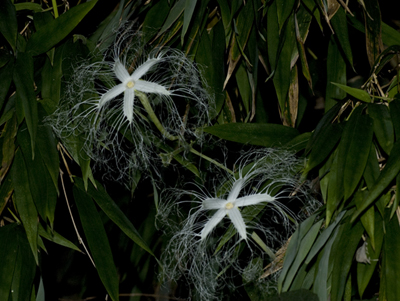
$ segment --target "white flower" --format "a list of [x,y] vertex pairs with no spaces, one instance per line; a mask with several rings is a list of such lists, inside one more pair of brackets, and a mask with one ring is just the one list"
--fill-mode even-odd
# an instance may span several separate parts
[[151,68],[162,60],[160,57],[156,58],[147,59],[146,62],[141,65],[130,75],[123,64],[118,60],[115,61],[114,68],[115,76],[122,82],[115,86],[102,95],[98,105],[100,110],[108,101],[123,93],[124,93],[123,110],[124,115],[130,123],[133,121],[134,112],[133,111],[134,106],[135,90],[146,93],[152,93],[166,95],[168,96],[172,94],[162,85],[152,82],[146,81],[141,79]]
[[207,236],[227,214],[242,239],[247,239],[246,226],[241,213],[238,208],[258,204],[265,202],[272,202],[276,199],[267,193],[263,193],[239,197],[238,198],[240,192],[245,184],[246,180],[245,178],[240,178],[234,182],[231,190],[226,200],[218,198],[209,198],[204,200],[202,206],[203,210],[217,210],[204,226],[201,232],[201,239],[204,240]]

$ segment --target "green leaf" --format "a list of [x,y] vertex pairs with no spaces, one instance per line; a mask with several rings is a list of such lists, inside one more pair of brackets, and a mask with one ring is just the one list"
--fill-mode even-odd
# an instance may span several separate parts
[[[126,216],[110,197],[100,183],[96,182],[97,190],[93,185],[89,185],[87,190],[87,194],[93,198],[102,210],[123,232],[131,239],[150,254],[154,256],[153,252],[151,250],[146,243],[141,237],[133,225]],[[81,179],[76,178],[75,184],[79,189],[83,191],[85,190],[84,185]]]
[[305,261],[305,264],[308,265],[314,257],[323,247],[331,236],[331,235],[347,211],[343,211],[339,213],[334,222],[329,225],[321,234],[316,241],[312,247]]
[[298,248],[298,253],[297,251],[296,257],[287,274],[284,282],[282,288],[283,293],[288,290],[300,266],[306,257],[312,247],[321,227],[323,220],[320,221],[313,225],[306,235],[302,238]]
[[284,148],[291,151],[299,152],[304,149],[307,145],[309,141],[312,134],[310,132],[306,132],[297,136],[288,142],[284,145]]
[[328,293],[329,281],[331,274],[329,270],[329,260],[332,249],[333,244],[336,240],[336,238],[341,231],[339,230],[343,227],[338,226],[329,240],[324,247],[318,257],[318,261],[314,264],[318,267],[315,274],[315,279],[313,287],[313,292],[317,294],[320,300],[328,300]]
[[22,153],[19,149],[15,155],[14,162],[11,170],[12,180],[14,188],[15,197],[15,201],[19,215],[24,227],[30,246],[32,252],[37,264],[38,262],[37,242],[38,232],[38,216],[34,202],[32,196],[29,185],[29,179],[26,167]]
[[182,45],[184,41],[184,37],[186,33],[193,15],[194,10],[196,6],[197,0],[186,0],[184,11],[184,17],[182,31],[181,37],[181,41]]
[[334,106],[338,100],[342,100],[347,94],[338,87],[336,87],[331,83],[334,82],[341,84],[346,84],[346,64],[341,52],[340,51],[335,38],[331,36],[328,48],[327,61],[327,82],[325,98],[325,113]]
[[196,61],[199,65],[204,66],[202,73],[207,83],[208,91],[211,95],[215,95],[215,111],[213,115],[215,116],[220,112],[225,101],[225,94],[223,91],[224,78],[225,74],[224,57],[225,52],[224,33],[223,25],[220,22],[212,28],[213,35],[211,40],[210,36],[206,31],[202,34],[196,55]]
[[374,63],[383,48],[381,33],[381,25],[382,21],[381,16],[381,12],[379,6],[378,0],[364,0],[365,10],[364,14],[366,34],[366,43],[368,59],[371,67],[373,68],[375,66]]
[[382,104],[368,104],[368,114],[373,118],[374,122],[374,132],[379,144],[386,153],[386,154],[390,155],[391,150],[393,146],[394,140],[394,132],[393,125],[389,111],[386,105]]
[[376,150],[374,144],[371,144],[371,146],[368,158],[363,176],[366,182],[368,189],[371,190],[376,181],[380,174],[380,169],[378,159],[376,154]]
[[332,275],[331,300],[336,301],[342,300],[343,295],[345,290],[346,283],[349,275],[351,265],[353,261],[353,257],[355,253],[363,232],[363,228],[360,222],[357,222],[354,226],[347,221],[344,225],[343,231],[339,238],[338,236],[331,252],[330,259],[336,267],[333,268]]
[[26,46],[28,51],[31,56],[35,56],[48,51],[66,37],[81,21],[94,6],[97,2],[97,0],[93,0],[82,4],[78,5],[72,8],[65,13],[61,15],[48,24],[48,26],[41,28],[31,36]]
[[145,42],[147,42],[152,38],[155,33],[154,31],[160,29],[164,22],[167,17],[170,10],[169,1],[167,0],[162,0],[160,1],[159,1],[153,6],[150,9],[146,14],[143,24],[143,30],[145,33]]
[[268,301],[319,301],[318,296],[306,289],[299,289],[297,290],[291,291],[280,294],[276,296],[268,297]]
[[301,243],[303,238],[308,232],[313,225],[314,221],[317,216],[316,215],[312,215],[300,224],[292,236],[289,244],[285,254],[284,263],[281,273],[278,280],[278,292],[281,293],[284,282],[286,282],[286,277],[295,259]]
[[[339,156],[344,159],[341,166],[339,166],[339,177],[341,177],[344,185],[344,199],[347,200],[351,195],[357,186],[364,172],[367,163],[373,136],[373,123],[370,117],[353,112],[349,120],[346,124],[343,133],[339,147],[340,151]],[[362,110],[359,106],[356,110],[359,108]]]
[[9,300],[9,295],[11,290],[11,286],[14,272],[14,268],[17,254],[18,250],[18,241],[15,235],[15,229],[17,226],[16,222],[15,223],[0,227],[0,241],[2,245],[0,249],[0,256],[2,263],[0,266],[0,299],[5,300]]
[[354,88],[344,85],[337,83],[332,82],[332,83],[347,93],[359,100],[369,103],[371,102],[371,98],[369,94],[364,90]]
[[277,9],[277,13],[279,26],[279,30],[281,30],[284,24],[292,12],[292,11],[294,7],[295,0],[291,0],[287,1],[288,0],[278,0],[276,1]]
[[[369,237],[372,248],[375,248],[375,208],[376,207],[372,206],[361,216],[361,222]],[[360,207],[369,191],[357,191],[354,197],[354,201],[357,207]]]
[[[381,287],[379,295],[383,297],[383,300],[396,300],[400,294],[400,288],[397,282],[400,269],[400,262],[398,259],[398,255],[400,251],[400,231],[398,219],[394,218],[389,221],[389,215],[386,211],[385,218],[385,225],[386,235],[385,235],[382,253],[383,253],[382,268],[382,275],[384,275],[383,280],[381,280]],[[385,287],[385,293],[381,295],[382,287]]]
[[400,99],[396,99],[389,103],[389,106],[390,114],[392,121],[392,123],[393,125],[396,138],[396,141],[400,140]]
[[14,67],[14,63],[13,61],[9,61],[6,65],[0,68],[0,110],[2,109],[4,102],[10,88],[10,87],[12,80],[13,71]]
[[65,247],[81,252],[81,251],[77,246],[67,239],[55,231],[51,231],[51,229],[47,227],[47,231],[45,230],[41,224],[39,224],[39,235],[47,239],[48,240]]
[[74,186],[73,192],[75,200],[84,232],[100,278],[110,296],[113,301],[119,300],[118,293],[119,289],[118,276],[110,246],[108,240],[104,227],[96,208],[90,196],[83,191]]
[[304,173],[305,174],[318,165],[324,161],[332,151],[334,147],[337,143],[342,135],[343,125],[341,124],[334,124],[330,123],[321,129],[321,131],[314,140],[314,142],[312,146],[312,150],[308,158]]
[[15,238],[18,242],[18,251],[15,263],[14,271],[13,280],[11,288],[12,292],[13,300],[29,300],[33,286],[36,270],[36,266],[34,257],[29,249],[29,243],[23,230],[22,227],[17,227],[15,233]]
[[41,76],[42,80],[42,87],[41,94],[42,98],[51,100],[51,107],[55,109],[59,102],[61,95],[61,80],[63,76],[62,70],[63,56],[64,45],[56,48],[53,63],[47,58],[42,70]]
[[375,210],[375,248],[371,247],[371,240],[368,236],[366,240],[367,246],[368,254],[367,254],[370,260],[370,264],[364,263],[357,263],[357,281],[359,293],[361,298],[373,275],[380,258],[382,245],[384,237],[383,226],[383,221],[381,215]]
[[217,125],[205,128],[204,131],[223,139],[244,144],[258,145],[267,147],[278,146],[287,143],[299,134],[297,130],[289,127],[275,124],[258,124],[254,123],[250,124],[242,123],[231,123],[229,124]]
[[280,42],[279,31],[279,27],[277,11],[277,2],[273,0],[268,9],[266,18],[267,26],[267,36],[266,36],[268,48],[268,56],[272,71],[275,70],[276,66],[277,58],[279,51],[278,52]]
[[0,3],[0,31],[11,46],[14,52],[16,48],[16,44],[18,28],[16,12],[15,7],[10,0],[2,0]]
[[382,32],[382,39],[384,44],[388,46],[397,45],[399,45],[400,43],[400,33],[396,30],[390,26],[383,22],[381,22]]
[[369,193],[367,197],[365,198],[363,203],[361,207],[357,209],[352,218],[351,222],[354,222],[357,217],[375,201],[378,196],[380,196],[383,191],[388,187],[392,180],[396,177],[400,170],[400,141],[397,141],[393,146],[390,156],[384,168],[381,172],[373,187],[371,188]]
[[186,1],[188,0],[178,0],[173,7],[169,10],[169,14],[166,20],[165,21],[163,26],[157,35],[157,37],[156,38],[160,36],[170,28],[180,16],[184,10],[186,5]]
[[18,3],[14,4],[15,6],[16,11],[26,10],[30,10],[36,12],[42,12],[43,10],[43,9],[40,4],[28,2],[24,2],[26,3]]
[[400,193],[397,192],[400,190],[400,175],[399,173],[396,177],[396,184],[397,190],[395,196],[394,202],[393,203],[391,212],[390,217],[391,218],[392,218],[396,211],[399,206],[400,202]]
[[13,79],[16,86],[16,101],[22,106],[31,140],[32,154],[32,158],[34,158],[35,152],[34,154],[38,122],[38,117],[36,96],[35,94],[34,87],[33,70],[34,72],[33,58],[25,53],[18,53],[17,59],[14,71]]
[[340,7],[339,9],[330,21],[335,32],[335,36],[338,40],[341,47],[346,56],[347,59],[351,66],[353,66],[353,60],[351,47],[348,32],[346,15],[345,11],[343,7]]

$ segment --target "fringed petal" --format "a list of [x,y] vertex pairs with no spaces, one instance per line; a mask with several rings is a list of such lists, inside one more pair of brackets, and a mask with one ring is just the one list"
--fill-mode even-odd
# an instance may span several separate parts
[[132,74],[131,76],[132,78],[135,82],[137,81],[145,75],[153,66],[161,61],[161,58],[152,58],[154,59],[149,59],[144,63],[137,68],[135,70]]
[[207,236],[226,215],[226,210],[224,209],[219,209],[207,222],[201,232],[201,240],[204,240]]
[[237,199],[234,203],[237,207],[241,207],[245,206],[254,205],[264,202],[272,202],[276,199],[275,198],[266,193],[262,193],[264,194],[256,194],[242,197]]
[[114,71],[117,77],[121,82],[125,82],[130,76],[127,70],[123,64],[118,60],[116,60],[114,66]]
[[111,100],[125,91],[125,89],[126,89],[124,84],[120,84],[116,86],[115,86],[102,95],[99,101],[99,105],[98,103],[100,109],[109,101]]
[[133,121],[133,117],[134,99],[135,96],[134,89],[126,89],[124,93],[124,94],[123,113],[130,123]]
[[153,93],[165,95],[170,95],[171,93],[163,86],[156,83],[146,81],[142,80],[139,80],[135,82],[135,84],[134,89],[146,93]]
[[202,209],[207,210],[219,209],[224,208],[224,207],[227,202],[227,201],[222,199],[216,198],[209,198],[205,200],[204,200],[202,204]]
[[241,237],[241,238],[246,240],[247,238],[246,226],[244,222],[243,218],[238,208],[236,207],[234,207],[228,211],[228,215],[231,220],[237,231]]

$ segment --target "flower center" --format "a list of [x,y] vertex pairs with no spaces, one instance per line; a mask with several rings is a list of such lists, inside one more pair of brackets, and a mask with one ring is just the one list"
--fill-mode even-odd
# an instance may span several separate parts
[[132,80],[130,81],[126,84],[127,89],[128,88],[133,88],[135,84],[136,83]]
[[234,206],[235,205],[231,202],[228,202],[225,206],[226,210],[227,208],[228,210],[233,208]]

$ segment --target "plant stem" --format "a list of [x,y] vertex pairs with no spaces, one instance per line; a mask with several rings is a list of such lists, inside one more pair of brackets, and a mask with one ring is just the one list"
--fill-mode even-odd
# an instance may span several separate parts
[[195,154],[204,159],[212,163],[217,166],[233,175],[234,175],[234,172],[222,164],[211,158],[197,151],[193,148],[191,146],[190,151],[194,154]]
[[178,140],[178,137],[171,135],[163,126],[154,112],[151,106],[147,97],[144,93],[135,90],[135,94],[139,99],[143,106],[147,112],[151,120],[155,125],[161,133],[164,136],[171,141]]
[[52,0],[52,4],[55,18],[58,18],[59,14],[58,15],[58,10],[56,0]]

